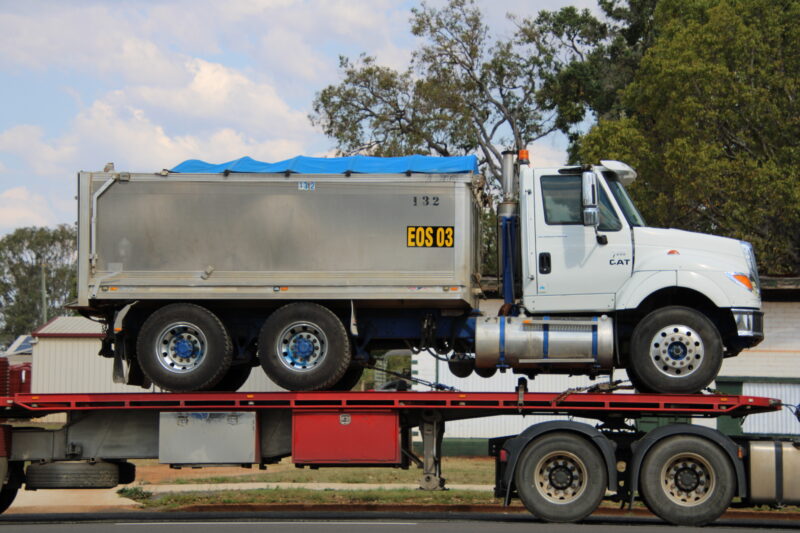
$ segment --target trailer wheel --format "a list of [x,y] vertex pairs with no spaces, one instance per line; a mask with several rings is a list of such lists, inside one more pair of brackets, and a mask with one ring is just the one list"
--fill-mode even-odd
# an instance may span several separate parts
[[236,392],[242,387],[251,374],[252,366],[248,363],[230,367],[224,377],[217,383],[208,389],[209,391],[226,392]]
[[137,358],[142,371],[154,384],[164,389],[176,392],[206,390],[217,384],[227,373],[232,361],[232,342],[224,325],[211,311],[201,306],[185,303],[176,303],[160,308],[148,317],[140,330],[137,342]]
[[601,455],[595,446],[580,436],[567,432],[552,432],[539,437],[531,442],[522,453],[515,474],[515,484],[520,498],[527,509],[537,517],[550,522],[576,522],[590,515],[599,505],[605,493],[607,485],[607,470]]
[[640,475],[639,488],[645,503],[652,512],[664,520],[676,525],[701,526],[714,521],[729,507],[736,489],[735,473],[729,459],[719,447],[705,439],[692,436],[673,436],[655,444],[644,459]]
[[340,381],[348,369],[351,359],[351,348],[347,333],[342,323],[334,313],[321,305],[303,302],[289,304],[278,309],[265,321],[259,336],[259,357],[262,367],[269,378],[279,386],[292,391],[329,390]]
[[52,463],[34,463],[28,466],[26,473],[26,488],[31,489],[69,489],[92,488],[113,488],[119,484],[119,469],[116,464],[108,462],[54,462]]
[[695,393],[707,386],[716,378],[722,363],[723,346],[718,330],[706,316],[695,310],[678,306],[671,306],[655,310],[646,316],[635,328],[631,339],[630,348],[629,374],[634,385],[642,392],[685,394]]

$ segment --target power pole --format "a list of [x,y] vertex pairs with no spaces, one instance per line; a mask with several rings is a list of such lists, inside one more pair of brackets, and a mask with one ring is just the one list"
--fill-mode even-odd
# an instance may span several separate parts
[[45,265],[42,259],[40,263],[41,269],[41,308],[42,324],[46,323],[48,319],[47,302],[46,282],[45,275]]

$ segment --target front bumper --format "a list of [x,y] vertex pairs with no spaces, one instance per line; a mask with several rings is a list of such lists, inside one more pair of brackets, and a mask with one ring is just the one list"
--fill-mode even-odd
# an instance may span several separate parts
[[764,340],[764,313],[755,309],[741,308],[732,308],[731,311],[736,327],[737,333],[737,348],[749,348],[755,346]]

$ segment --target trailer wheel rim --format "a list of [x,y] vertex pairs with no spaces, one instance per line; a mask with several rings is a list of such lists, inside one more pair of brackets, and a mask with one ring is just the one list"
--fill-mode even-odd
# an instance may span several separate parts
[[674,378],[684,378],[694,373],[703,363],[705,356],[704,344],[700,335],[692,328],[686,325],[674,324],[660,329],[653,337],[650,344],[650,357],[651,361],[661,374]]
[[313,370],[323,362],[328,352],[328,340],[323,330],[315,324],[308,322],[296,322],[283,329],[277,340],[276,350],[283,365],[294,372],[305,372]]
[[162,367],[171,373],[182,374],[192,372],[201,364],[205,358],[208,346],[206,337],[202,330],[192,323],[186,322],[171,323],[163,329],[157,337],[155,349],[158,360]]
[[705,458],[697,454],[688,452],[675,455],[665,462],[660,477],[662,490],[669,500],[676,504],[686,507],[693,507],[701,504],[708,500],[714,492],[716,484],[716,475],[714,469]]
[[583,461],[576,455],[570,452],[562,451],[557,451],[546,455],[539,460],[534,471],[534,486],[541,496],[550,502],[557,504],[569,504],[579,499],[586,490],[587,482],[587,469]]

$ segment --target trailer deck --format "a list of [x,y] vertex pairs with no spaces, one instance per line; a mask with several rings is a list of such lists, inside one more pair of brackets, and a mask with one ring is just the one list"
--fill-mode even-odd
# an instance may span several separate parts
[[575,415],[587,418],[604,418],[608,416],[623,416],[627,418],[639,418],[645,416],[689,416],[698,417],[739,416],[780,410],[781,402],[777,399],[739,395],[698,394],[688,395],[597,393],[482,392],[478,393],[456,392],[367,391],[361,392],[185,393],[18,394],[0,399],[5,411],[4,418],[31,418],[59,412],[112,410],[255,411],[270,409],[289,409],[293,411],[358,409],[415,411],[422,410],[446,410],[449,419],[468,418],[493,414],[552,414]]

